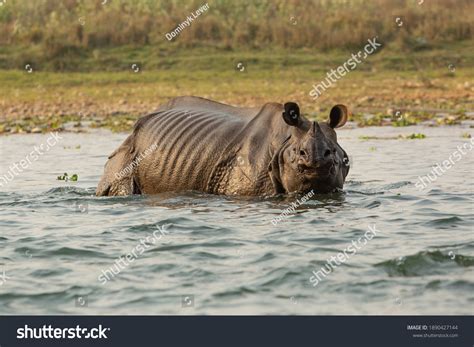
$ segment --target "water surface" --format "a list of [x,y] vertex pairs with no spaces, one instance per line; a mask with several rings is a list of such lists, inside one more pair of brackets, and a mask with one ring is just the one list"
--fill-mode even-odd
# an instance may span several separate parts
[[[301,206],[288,218],[275,226],[270,222],[292,203],[295,198],[278,199],[222,197],[193,192],[152,196],[110,197],[95,198],[94,191],[107,157],[127,136],[101,131],[84,134],[61,134],[64,138],[0,190],[0,314],[472,314],[474,306],[474,255],[473,152],[468,152],[455,165],[422,191],[414,187],[418,176],[428,174],[435,163],[440,163],[468,139],[461,136],[472,129],[457,126],[433,128],[424,127],[344,129],[339,132],[340,142],[352,158],[352,167],[343,193],[318,196]],[[48,139],[46,135],[0,136],[0,175],[6,174],[10,165],[23,159],[37,146]],[[345,262],[314,286],[308,281],[313,272],[320,269],[331,256],[335,256],[368,230],[368,225],[375,225],[379,233]],[[103,271],[113,266],[117,258],[131,251],[163,224],[168,232],[105,285],[98,278]],[[421,140],[388,139],[382,140],[361,140],[360,136],[392,137],[420,132],[428,136]],[[59,181],[55,178],[65,172],[80,176],[77,182]]]

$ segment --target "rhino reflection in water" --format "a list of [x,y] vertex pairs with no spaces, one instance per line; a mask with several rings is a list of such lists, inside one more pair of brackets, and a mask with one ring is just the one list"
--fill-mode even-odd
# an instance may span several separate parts
[[337,105],[332,108],[327,122],[312,122],[301,115],[297,103],[289,102],[284,105],[269,102],[260,108],[240,108],[197,97],[178,97],[159,108],[156,112],[141,118],[136,122],[132,134],[110,155],[96,192],[97,196],[140,194],[154,194],[162,192],[194,190],[216,194],[266,196],[277,194],[314,192],[319,193],[331,192],[341,188],[349,171],[348,156],[338,143],[335,128],[345,125],[349,113],[345,105]]

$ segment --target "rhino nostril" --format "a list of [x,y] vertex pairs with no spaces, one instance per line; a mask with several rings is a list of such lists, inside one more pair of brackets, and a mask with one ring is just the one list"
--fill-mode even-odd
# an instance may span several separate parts
[[326,158],[331,155],[331,152],[328,148],[324,153],[324,157]]
[[306,152],[304,150],[300,150],[300,155],[302,156],[306,156]]

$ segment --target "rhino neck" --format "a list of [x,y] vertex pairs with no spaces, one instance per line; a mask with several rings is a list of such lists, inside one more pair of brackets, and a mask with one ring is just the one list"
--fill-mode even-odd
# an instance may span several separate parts
[[274,194],[282,194],[287,193],[283,186],[280,174],[280,163],[282,163],[284,150],[289,146],[289,141],[291,136],[290,134],[283,142],[273,153],[271,161],[268,167],[268,170],[271,181],[274,188]]
[[238,195],[269,195],[282,194],[286,193],[281,181],[280,174],[280,165],[284,150],[289,146],[289,140],[291,136],[287,136],[276,148],[267,143],[261,147],[259,151],[250,155],[245,148],[245,143],[225,151],[226,155],[222,157],[214,168],[211,176],[207,184],[207,191],[215,194]]
[[213,169],[207,184],[207,191],[211,193],[231,195],[270,195],[284,193],[284,189],[281,183],[279,171],[280,155],[286,147],[291,134],[281,119],[281,105],[268,104],[263,107],[260,112],[251,119],[229,142]]

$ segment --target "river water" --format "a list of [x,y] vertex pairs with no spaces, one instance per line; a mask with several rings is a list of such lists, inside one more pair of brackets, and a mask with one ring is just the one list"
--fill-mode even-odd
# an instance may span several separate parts
[[[431,128],[418,126],[401,128],[379,127],[339,130],[340,143],[351,156],[352,166],[343,193],[315,196],[275,226],[270,222],[295,201],[296,197],[275,199],[222,197],[193,192],[152,196],[110,197],[95,198],[94,191],[107,157],[125,138],[127,134],[113,134],[102,130],[79,134],[63,133],[58,143],[32,161],[30,153],[48,138],[48,134],[0,136],[0,176],[6,175],[10,166],[30,156],[30,164],[0,188],[0,314],[416,314],[471,314],[474,310],[474,254],[473,151],[468,151],[448,170],[422,190],[415,186],[418,176],[430,173],[432,165],[448,159],[459,145],[471,141],[462,134],[474,132],[467,126],[437,127]],[[345,258],[315,285],[309,278],[334,257],[365,236],[369,226],[375,226],[376,235]],[[136,249],[142,240],[164,226],[166,231],[155,235],[154,242],[104,282],[99,276],[114,267],[118,258]],[[56,180],[65,172],[78,175],[78,182]],[[425,139],[396,139],[399,134],[408,135],[423,132]],[[361,136],[378,136],[386,139],[362,139]]]

